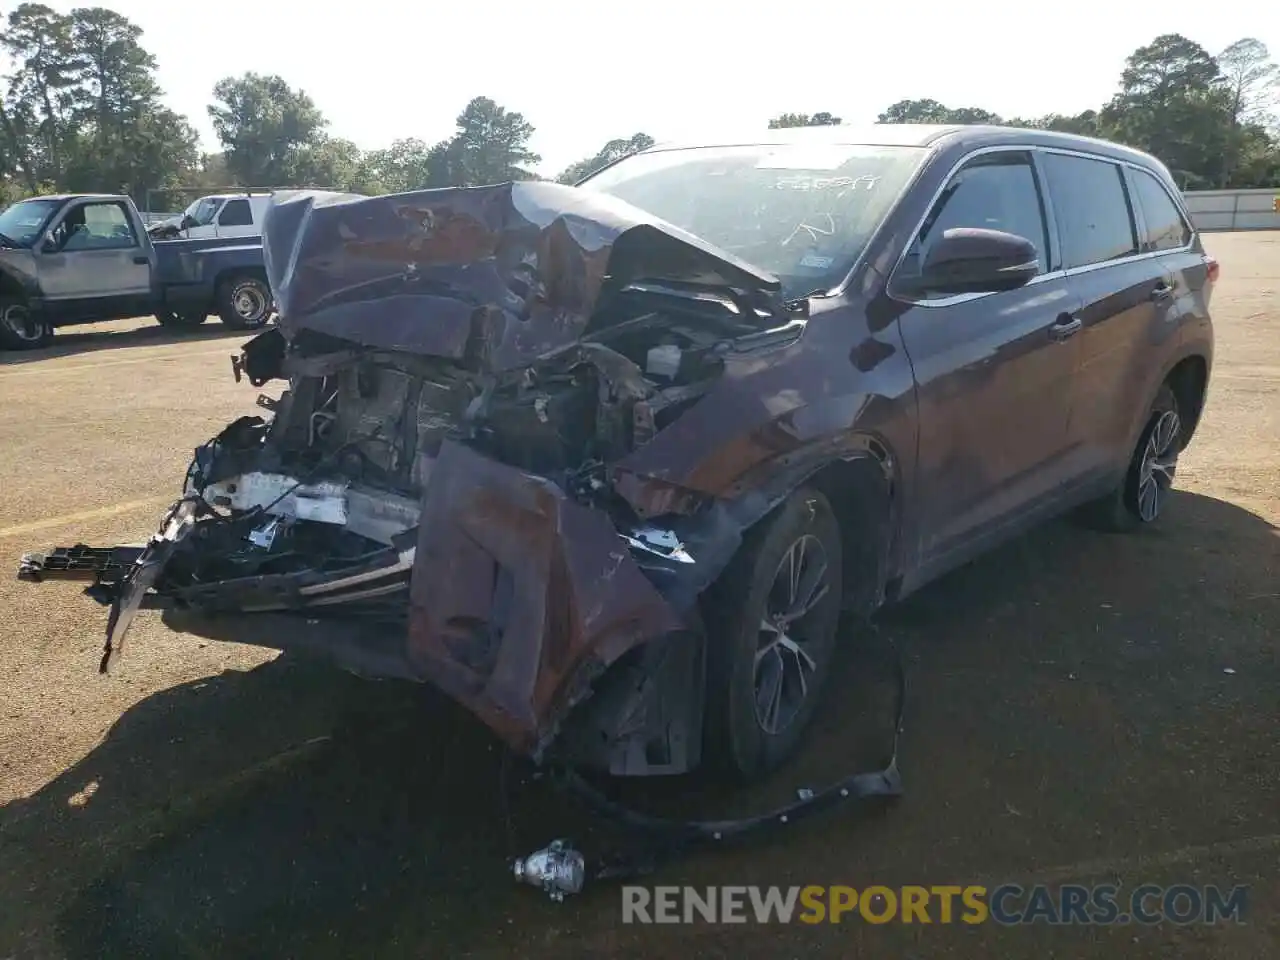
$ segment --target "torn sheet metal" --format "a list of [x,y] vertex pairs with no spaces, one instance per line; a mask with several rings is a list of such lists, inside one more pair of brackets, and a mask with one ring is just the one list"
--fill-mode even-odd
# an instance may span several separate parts
[[289,338],[302,329],[337,337],[360,345],[453,359],[495,372],[517,368],[576,342],[584,333],[602,297],[638,281],[708,285],[776,296],[781,286],[778,278],[614,197],[547,182],[521,182],[482,187],[438,189],[373,198],[331,193],[303,192],[277,195],[263,226],[266,267],[279,310],[279,326]]
[[103,656],[99,668],[102,673],[108,672],[123,648],[124,639],[147,593],[154,585],[174,551],[192,530],[197,520],[208,508],[197,498],[184,498],[173,505],[163,520],[158,533],[153,536],[132,567],[119,582],[112,601],[107,625]]
[[443,444],[424,497],[417,557],[410,589],[409,656],[419,671],[471,709],[520,752],[536,753],[552,734],[559,718],[582,695],[591,676],[637,644],[683,628],[683,622],[639,569],[606,513],[573,503],[555,484],[487,458],[456,442]]

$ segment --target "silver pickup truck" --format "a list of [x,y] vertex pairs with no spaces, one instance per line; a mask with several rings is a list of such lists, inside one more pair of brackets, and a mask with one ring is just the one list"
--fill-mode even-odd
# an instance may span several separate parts
[[164,325],[187,327],[199,325],[212,313],[234,329],[257,329],[268,322],[274,306],[267,280],[260,237],[153,242],[133,201],[128,196],[79,194],[30,198],[0,211],[0,349],[28,349],[48,344],[55,327],[153,315]]

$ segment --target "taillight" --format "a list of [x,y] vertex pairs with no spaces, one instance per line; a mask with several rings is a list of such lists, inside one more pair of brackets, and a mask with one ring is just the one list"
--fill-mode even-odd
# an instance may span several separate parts
[[1214,258],[1206,257],[1207,275],[1207,279],[1209,283],[1214,283],[1218,280],[1220,272],[1220,263]]

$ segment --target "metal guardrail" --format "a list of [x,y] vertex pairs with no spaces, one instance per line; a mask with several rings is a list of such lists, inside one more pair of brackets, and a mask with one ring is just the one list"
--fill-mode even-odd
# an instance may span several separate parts
[[1280,186],[1271,189],[1184,191],[1183,196],[1196,228],[1202,231],[1280,230]]

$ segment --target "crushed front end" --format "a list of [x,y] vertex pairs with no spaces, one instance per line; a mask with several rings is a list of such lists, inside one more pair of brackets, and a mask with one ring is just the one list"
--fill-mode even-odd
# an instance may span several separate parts
[[287,649],[316,649],[359,674],[431,682],[468,707],[513,748],[539,759],[550,753],[621,774],[681,773],[699,763],[703,641],[696,599],[727,561],[740,531],[705,494],[618,469],[618,464],[676,421],[716,385],[736,339],[794,333],[804,318],[779,300],[777,280],[615,200],[540,182],[372,198],[307,193],[278,199],[263,230],[268,270],[280,310],[278,326],[249,341],[233,362],[235,376],[258,386],[287,381],[280,395],[258,398],[267,415],[241,417],[196,451],[181,495],[148,545],[110,550],[76,547],[23,558],[23,579],[92,579],[88,593],[111,607],[102,670],[110,666],[138,609],[161,606],[169,626],[214,638]]

